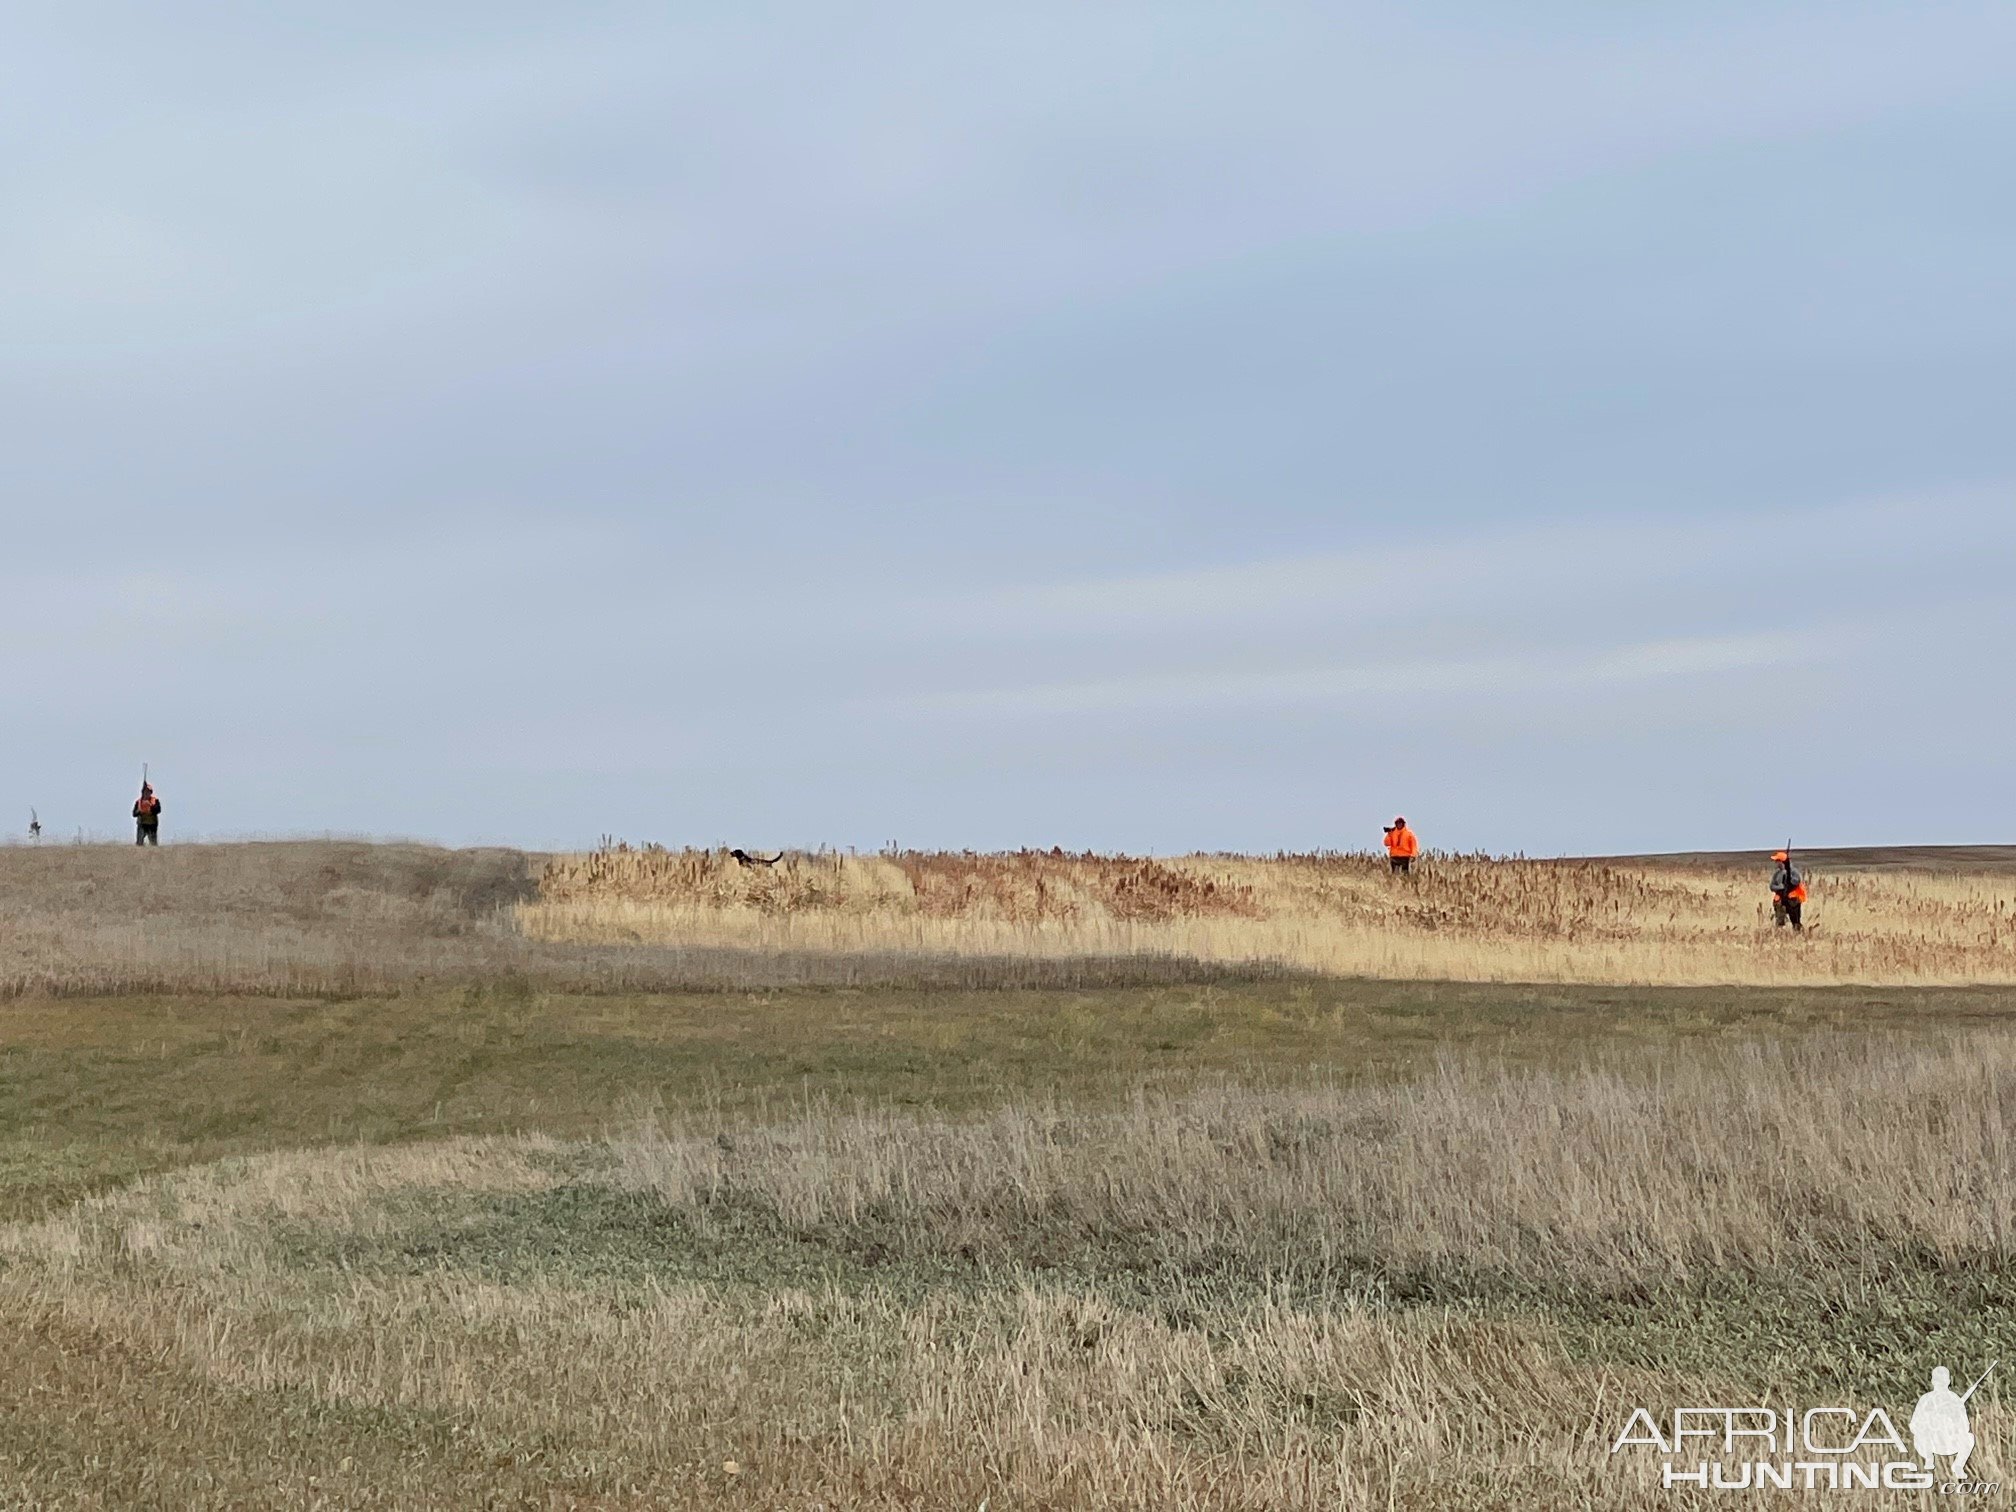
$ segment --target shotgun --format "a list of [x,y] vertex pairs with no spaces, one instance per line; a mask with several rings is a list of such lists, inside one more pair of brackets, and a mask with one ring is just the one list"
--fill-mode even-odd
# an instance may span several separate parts
[[1999,1364],[1999,1359],[1991,1364],[1973,1384],[1962,1394],[1960,1399],[1963,1403],[1969,1399]]

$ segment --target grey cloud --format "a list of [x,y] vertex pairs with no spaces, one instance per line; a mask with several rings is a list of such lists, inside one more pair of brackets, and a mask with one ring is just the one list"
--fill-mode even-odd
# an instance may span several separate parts
[[1417,714],[1416,704],[1455,697],[1491,701],[1580,692],[1623,684],[1792,666],[1853,650],[1853,643],[1815,633],[1770,633],[1684,638],[1628,643],[1593,652],[1505,654],[1457,660],[1397,659],[1300,668],[1146,674],[1127,680],[1069,683],[958,694],[912,706],[1014,719],[1036,716],[1123,716],[1138,710],[1169,711],[1197,718],[1304,703],[1378,709],[1387,717]]
[[[95,812],[142,740],[176,774],[177,816],[211,830],[313,827],[558,840],[649,824],[662,836],[774,824],[795,838],[1260,843],[1294,836],[1341,788],[1416,789],[1483,841],[1566,844],[1569,797],[1592,796],[1583,844],[1624,844],[1618,768],[1637,772],[1674,844],[1799,807],[1839,832],[1918,784],[1940,789],[1919,836],[1978,826],[1962,757],[1925,750],[1912,711],[1935,697],[1972,741],[2007,744],[1988,647],[2007,637],[2013,216],[1994,194],[2016,110],[2005,63],[2016,22],[2005,5],[1168,5],[820,9],[770,0],[744,7],[357,4],[304,22],[273,8],[84,4],[21,17],[5,60],[0,243],[0,508],[10,573],[0,677],[35,716],[0,759],[0,792],[40,791],[45,812]],[[1830,761],[1760,774],[1744,732],[1775,688]],[[1444,668],[1445,696],[1393,729],[1364,668]],[[983,712],[992,690],[1078,702],[1014,728]],[[1536,690],[1545,718],[1481,695],[1499,682]],[[1194,727],[1233,702],[1239,736]],[[938,699],[929,721],[876,712]]]

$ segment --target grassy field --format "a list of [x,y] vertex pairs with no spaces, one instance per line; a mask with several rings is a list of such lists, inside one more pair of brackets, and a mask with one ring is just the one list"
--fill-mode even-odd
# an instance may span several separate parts
[[1198,856],[1153,859],[1033,852],[998,855],[923,853],[785,855],[775,867],[746,867],[724,853],[610,847],[591,855],[550,859],[533,896],[512,906],[521,932],[538,941],[636,948],[674,943],[775,953],[876,952],[944,959],[1163,958],[1388,979],[1613,983],[1655,985],[2016,983],[2016,865],[2007,853],[1976,847],[1950,869],[1928,869],[1924,852],[1817,852],[1801,858],[1813,885],[1806,937],[1795,940],[1770,928],[1766,857],[1555,861],[1428,855],[1410,877],[1391,877],[1383,859],[1366,855]]
[[720,944],[701,939],[561,941],[533,938],[520,926],[519,909],[538,900],[541,859],[510,850],[455,851],[415,845],[354,842],[272,842],[171,846],[142,853],[132,846],[0,846],[0,997],[153,993],[340,997],[475,984],[603,993],[704,987],[734,989],[816,985],[1085,986],[1209,980],[1229,975],[1221,965],[1156,952],[1110,957],[1093,952],[922,952],[892,944],[842,948]]
[[144,992],[346,996],[480,984],[590,993],[815,986],[1106,987],[1313,974],[1399,980],[1675,985],[2016,985],[2016,870],[1989,847],[1954,856],[1954,870],[1928,870],[1924,852],[1813,853],[1809,934],[1796,940],[1769,927],[1766,865],[1712,860],[1529,861],[1430,855],[1413,877],[1393,878],[1369,855],[1134,858],[1053,854],[787,855],[775,868],[740,866],[727,853],[619,848],[563,857],[350,842],[175,846],[139,855],[132,846],[0,846],[0,993],[85,996]]
[[[282,847],[272,852],[44,858],[39,892],[0,858],[0,906],[53,930],[148,895],[153,930],[197,930],[188,988],[162,993],[143,923],[118,977],[110,954],[0,999],[0,1507],[1484,1508],[1692,1506],[1691,1493],[1660,1491],[1644,1458],[1608,1453],[1630,1404],[1859,1402],[1904,1415],[1936,1362],[1973,1375],[2016,1339],[2015,1242],[2016,1002],[2004,987],[1670,986],[1356,980],[1172,960],[1053,961],[1047,981],[1001,958],[809,953],[793,963],[627,942],[605,972],[590,944],[514,940],[509,923],[541,896],[523,859]],[[1976,1477],[2008,1480],[2016,1425],[1996,1378],[1975,1398]],[[462,981],[372,960],[408,938],[469,943]],[[286,991],[317,960],[376,986]],[[628,986],[645,968],[702,978],[671,991]],[[1834,1505],[1825,1496],[1754,1497],[1755,1505]]]

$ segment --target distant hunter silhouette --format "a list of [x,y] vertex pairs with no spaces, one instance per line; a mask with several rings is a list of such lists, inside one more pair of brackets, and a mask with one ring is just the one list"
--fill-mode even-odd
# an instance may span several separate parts
[[1773,900],[1773,928],[1789,927],[1796,933],[1804,931],[1803,908],[1809,894],[1803,876],[1794,864],[1789,848],[1772,853],[1775,866],[1770,883],[1770,890]]
[[143,782],[139,798],[133,806],[132,815],[136,822],[136,845],[158,845],[159,824],[163,806],[160,799],[149,783]]

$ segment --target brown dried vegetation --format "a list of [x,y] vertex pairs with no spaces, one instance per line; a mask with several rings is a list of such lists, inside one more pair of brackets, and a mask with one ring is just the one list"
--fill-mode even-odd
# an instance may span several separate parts
[[[174,1173],[0,1229],[0,1399],[19,1429],[0,1433],[4,1488],[31,1506],[533,1507],[1384,1509],[1664,1508],[1715,1503],[1660,1488],[1652,1455],[1610,1452],[1632,1408],[1712,1402],[1884,1406],[1901,1419],[1933,1362],[1988,1363],[2016,1316],[1999,1281],[2016,1256],[2016,1207],[2006,1173],[2016,1042],[1995,1029],[1946,1040],[1824,1039],[1796,1046],[1681,1044],[1651,1058],[1519,1073],[1463,1061],[1405,1085],[1200,1086],[1088,1110],[1032,1098],[972,1117],[807,1102],[770,1121],[673,1108],[584,1140],[531,1135],[275,1152]],[[1995,1382],[1972,1404],[1981,1477],[2007,1479],[2011,1418]]]
[[[1082,953],[892,951],[884,946],[752,948],[618,932],[583,941],[527,935],[519,911],[541,897],[536,859],[512,850],[457,851],[418,845],[331,841],[162,846],[0,846],[0,997],[166,992],[337,996],[477,983],[507,983],[586,993],[904,982],[949,987],[1089,986],[1224,977],[1228,968],[1164,955],[1097,960]],[[782,919],[833,906],[831,867],[796,860],[773,869],[742,868],[724,855],[612,850],[548,867],[544,896],[577,902],[618,894]],[[856,887],[846,907],[881,907]]]
[[774,950],[910,952],[932,956],[1155,957],[1407,979],[1665,984],[1810,983],[1910,984],[2016,981],[2016,871],[1978,870],[1965,875],[1808,867],[1815,893],[1804,938],[1771,929],[1765,864],[1684,866],[1622,861],[1538,861],[1458,855],[1428,856],[1411,877],[1392,877],[1380,858],[1350,854],[1136,858],[1057,852],[790,854],[775,868],[744,868],[723,853],[617,848],[548,863],[535,900],[515,910],[527,935],[555,942],[708,945]]

